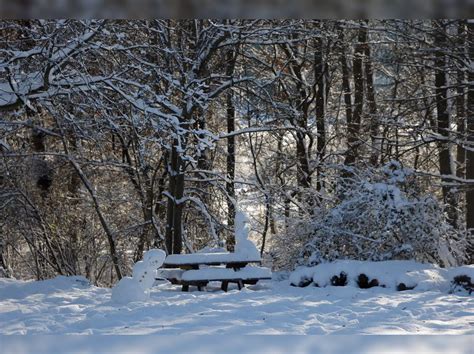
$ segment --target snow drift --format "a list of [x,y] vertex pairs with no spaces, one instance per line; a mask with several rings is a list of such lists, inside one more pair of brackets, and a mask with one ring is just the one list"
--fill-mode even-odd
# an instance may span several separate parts
[[331,285],[344,285],[360,287],[360,276],[364,275],[368,281],[377,280],[377,286],[400,290],[406,290],[412,288],[423,291],[428,291],[435,290],[445,292],[463,290],[456,287],[454,279],[456,277],[465,275],[474,281],[474,265],[449,268],[441,268],[434,265],[421,263],[413,261],[387,261],[373,262],[350,260],[342,260],[329,263],[322,263],[313,267],[298,267],[290,276],[290,283],[294,286],[304,287],[312,284],[319,287],[325,287]]

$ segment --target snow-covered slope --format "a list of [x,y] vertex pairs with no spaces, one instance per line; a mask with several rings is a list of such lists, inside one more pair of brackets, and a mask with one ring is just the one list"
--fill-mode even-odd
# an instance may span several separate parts
[[82,277],[58,277],[52,280],[34,282],[0,279],[0,334],[70,334],[74,333],[91,334],[147,334],[151,333],[170,334],[321,334],[329,333],[342,334],[474,334],[474,296],[451,294],[435,291],[409,291],[397,292],[392,289],[378,287],[364,290],[352,286],[319,288],[313,287],[299,288],[290,286],[288,280],[278,281],[265,281],[258,285],[225,293],[219,290],[219,284],[205,292],[181,292],[180,287],[163,284],[153,288],[148,300],[121,305],[111,301],[111,290],[92,286]]

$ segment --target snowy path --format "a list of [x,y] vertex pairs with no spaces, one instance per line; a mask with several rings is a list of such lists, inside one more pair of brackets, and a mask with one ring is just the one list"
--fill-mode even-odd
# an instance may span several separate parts
[[450,295],[437,292],[395,292],[389,289],[375,288],[363,290],[352,287],[300,288],[289,287],[288,281],[269,281],[242,291],[232,290],[227,293],[215,289],[207,292],[181,293],[178,287],[164,285],[154,288],[149,301],[142,303],[133,303],[125,306],[116,304],[110,301],[111,290],[89,286],[75,278],[60,277],[43,282],[25,282],[0,279],[0,334],[63,334],[67,333],[98,334],[254,334],[456,334],[474,334],[474,296]]

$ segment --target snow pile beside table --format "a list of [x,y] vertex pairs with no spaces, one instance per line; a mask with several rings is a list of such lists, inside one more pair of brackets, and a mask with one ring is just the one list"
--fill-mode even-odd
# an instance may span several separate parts
[[366,287],[379,286],[401,290],[415,289],[424,291],[435,290],[445,292],[463,290],[453,282],[455,278],[467,280],[467,286],[464,290],[469,290],[469,286],[474,280],[474,265],[449,268],[442,268],[429,264],[425,264],[412,261],[387,261],[373,262],[363,261],[343,260],[330,263],[323,263],[313,267],[300,267],[290,274],[290,283],[294,286],[304,287],[310,285],[321,287],[332,285],[345,285],[357,287]]

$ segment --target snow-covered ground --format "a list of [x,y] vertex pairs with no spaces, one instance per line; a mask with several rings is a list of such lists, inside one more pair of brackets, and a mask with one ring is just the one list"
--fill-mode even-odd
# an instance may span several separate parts
[[388,288],[359,289],[355,286],[335,287],[330,286],[319,288],[311,286],[301,288],[289,286],[289,280],[262,282],[239,291],[233,288],[226,293],[219,290],[218,284],[204,292],[192,291],[184,294],[177,286],[162,284],[153,288],[147,301],[119,304],[111,300],[111,290],[92,286],[82,277],[58,277],[51,280],[36,282],[0,279],[0,334],[197,334],[469,334],[474,335],[474,296],[465,294],[450,294],[438,291],[421,291],[413,290],[398,292]]

